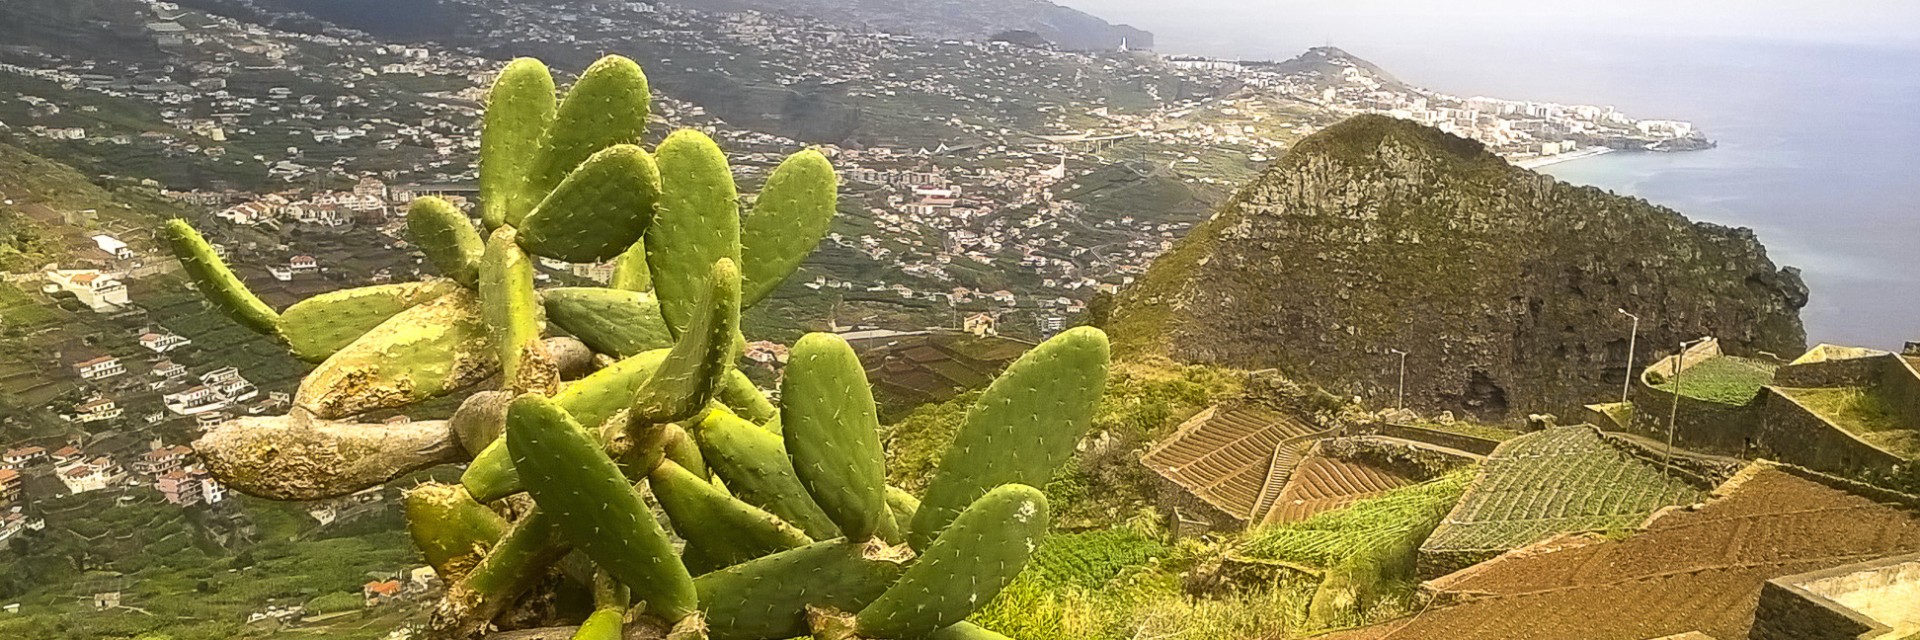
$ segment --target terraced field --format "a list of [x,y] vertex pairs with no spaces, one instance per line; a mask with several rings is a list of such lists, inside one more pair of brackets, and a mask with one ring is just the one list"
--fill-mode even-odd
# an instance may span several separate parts
[[1298,522],[1272,525],[1251,532],[1235,554],[1246,559],[1285,563],[1317,570],[1330,569],[1356,557],[1382,554],[1397,546],[1404,546],[1409,550],[1435,526],[1447,509],[1460,498],[1473,474],[1473,468],[1466,468],[1423,483],[1398,488],[1373,497],[1356,501],[1344,508],[1322,512]]
[[1654,387],[1670,392],[1694,399],[1736,406],[1747,404],[1755,398],[1761,387],[1772,380],[1777,365],[1761,360],[1731,356],[1717,356],[1682,370],[1677,387],[1671,378]]
[[1261,501],[1263,490],[1271,486],[1275,494],[1286,482],[1283,474],[1276,485],[1270,477],[1275,473],[1288,473],[1304,454],[1317,428],[1297,418],[1261,406],[1213,407],[1192,418],[1172,436],[1148,452],[1142,461],[1152,470],[1229,515],[1243,520],[1249,518]]
[[1453,558],[1442,566],[1460,562],[1459,567],[1563,532],[1627,530],[1639,526],[1652,512],[1664,506],[1697,502],[1705,497],[1703,490],[1664,474],[1657,465],[1632,456],[1602,439],[1597,431],[1587,425],[1553,428],[1516,438],[1501,445],[1489,459],[1472,488],[1421,548],[1423,556]]
[[1441,592],[1472,597],[1457,605],[1429,609],[1398,621],[1328,637],[1332,640],[1401,640],[1431,638],[1527,638],[1541,640],[1639,640],[1696,631],[1718,638],[1747,638],[1763,582],[1773,578],[1920,550],[1920,511],[1856,495],[1812,476],[1758,463],[1723,485],[1716,498],[1697,511],[1673,511],[1654,521],[1645,532],[1617,542],[1593,537],[1558,541],[1489,562],[1428,584]]
[[1271,506],[1261,519],[1264,524],[1300,522],[1320,513],[1344,507],[1360,500],[1378,496],[1395,489],[1413,484],[1413,480],[1392,471],[1364,463],[1314,455],[1297,466]]

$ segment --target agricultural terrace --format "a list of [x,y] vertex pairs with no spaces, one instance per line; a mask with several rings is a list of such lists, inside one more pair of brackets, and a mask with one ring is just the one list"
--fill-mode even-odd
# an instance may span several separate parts
[[1299,522],[1270,525],[1251,531],[1236,551],[1236,556],[1246,560],[1281,563],[1315,571],[1329,570],[1353,560],[1411,552],[1460,498],[1474,474],[1474,468],[1467,467],[1429,481],[1392,490],[1378,496],[1357,501],[1346,508],[1319,513]]
[[1361,500],[1382,495],[1395,489],[1413,484],[1415,480],[1394,471],[1364,462],[1314,455],[1298,465],[1261,522],[1270,524],[1300,522],[1320,513],[1341,508]]
[[1211,408],[1191,418],[1172,436],[1148,452],[1142,460],[1150,469],[1239,521],[1250,519],[1261,505],[1263,495],[1276,497],[1293,465],[1303,458],[1319,428],[1295,417],[1256,405]]
[[1920,512],[1850,492],[1830,478],[1756,462],[1721,486],[1712,500],[1697,510],[1673,510],[1652,521],[1644,532],[1620,541],[1590,535],[1557,539],[1427,583],[1441,595],[1436,601],[1458,601],[1372,628],[1328,636],[1326,640],[1408,640],[1432,638],[1527,638],[1535,640],[1642,640],[1696,631],[1722,639],[1748,638],[1762,585],[1769,579],[1920,550]]
[[1915,429],[1916,425],[1904,419],[1897,408],[1879,387],[1788,388],[1774,387],[1775,392],[1793,401],[1816,415],[1866,441],[1888,451],[1911,459],[1920,457],[1920,430]]
[[1496,449],[1465,496],[1421,548],[1423,554],[1487,557],[1561,533],[1585,531],[1615,531],[1636,528],[1654,511],[1667,505],[1695,503],[1705,498],[1704,492],[1674,476],[1664,475],[1658,465],[1636,457],[1603,439],[1598,431],[1587,425],[1552,428],[1510,440]]
[[1662,379],[1653,388],[1698,400],[1736,406],[1748,404],[1757,396],[1761,387],[1772,381],[1777,365],[1761,360],[1732,356],[1718,356],[1700,362],[1679,372],[1677,388],[1674,379]]

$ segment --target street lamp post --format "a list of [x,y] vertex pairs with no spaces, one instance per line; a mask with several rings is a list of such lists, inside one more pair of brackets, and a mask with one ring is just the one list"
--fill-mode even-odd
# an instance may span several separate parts
[[1688,349],[1693,345],[1707,341],[1711,337],[1703,337],[1698,339],[1682,342],[1678,352],[1675,356],[1672,396],[1668,428],[1667,440],[1663,466],[1663,473],[1669,486],[1671,482],[1670,469],[1674,446],[1678,405],[1682,389],[1682,381],[1684,370],[1684,359]]
[[1400,355],[1399,366],[1398,386],[1396,408],[1398,410],[1404,410],[1404,387],[1406,368],[1406,360],[1408,352],[1398,349],[1390,349],[1390,353]]
[[1637,345],[1637,331],[1640,317],[1627,311],[1621,307],[1618,312],[1632,319],[1632,326],[1626,366],[1625,379],[1623,383],[1621,402],[1626,404],[1629,400],[1629,396],[1634,375],[1633,369],[1635,352]]

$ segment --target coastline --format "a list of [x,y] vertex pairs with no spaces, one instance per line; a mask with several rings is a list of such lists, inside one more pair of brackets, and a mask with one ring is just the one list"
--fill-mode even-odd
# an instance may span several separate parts
[[1616,151],[1612,148],[1595,146],[1549,156],[1537,156],[1508,161],[1513,165],[1525,169],[1533,170],[1552,165],[1570,161],[1595,157]]

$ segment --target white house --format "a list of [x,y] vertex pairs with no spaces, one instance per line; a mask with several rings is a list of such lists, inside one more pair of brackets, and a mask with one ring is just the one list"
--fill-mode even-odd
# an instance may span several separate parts
[[150,333],[142,334],[139,339],[141,346],[157,353],[164,353],[191,344],[191,339],[172,334]]
[[136,255],[127,244],[109,235],[101,234],[90,237],[99,249],[118,259],[133,259]]
[[126,370],[119,359],[111,356],[104,356],[74,364],[74,368],[83,379],[92,380],[100,380],[124,374]]
[[95,312],[112,312],[131,303],[125,284],[118,277],[96,270],[58,270],[47,274],[51,282],[62,289],[72,293]]
[[95,398],[75,405],[71,421],[78,423],[89,423],[120,418],[124,413],[124,409],[120,408],[113,400],[105,398]]

